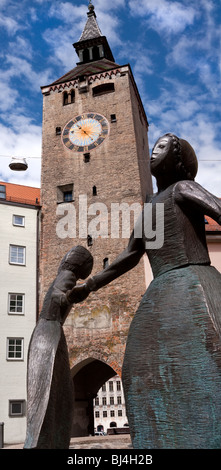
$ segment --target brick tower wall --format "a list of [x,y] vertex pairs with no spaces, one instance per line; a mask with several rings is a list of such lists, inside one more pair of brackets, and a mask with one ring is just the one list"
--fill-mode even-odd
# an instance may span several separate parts
[[[148,165],[149,157],[146,120],[141,102],[129,68],[125,66],[108,73],[89,77],[87,91],[81,94],[78,81],[55,87],[44,94],[43,109],[43,139],[41,197],[42,207],[40,281],[41,289],[40,296],[42,304],[45,295],[56,274],[61,259],[71,247],[81,244],[90,250],[94,258],[93,274],[102,271],[104,258],[108,258],[110,264],[127,245],[128,238],[111,239],[110,213],[111,203],[143,203],[146,192],[152,192],[151,178]],[[145,289],[144,263],[142,259],[137,267],[101,290],[91,294],[85,302],[75,305],[65,323],[65,330],[69,351],[71,367],[90,357],[103,361],[109,365],[120,375],[127,336],[130,323]],[[55,134],[57,126],[63,129],[66,123],[76,116],[86,112],[97,112],[108,119],[110,127],[109,134],[101,145],[90,152],[90,161],[85,163],[82,153],[71,151],[64,146],[60,136]],[[79,237],[79,203],[82,195],[87,195],[87,207],[94,203],[102,203],[107,206],[109,215],[108,238],[94,238],[92,247],[88,247],[86,238]],[[59,238],[56,229],[63,216],[57,214],[57,210],[61,211],[62,205],[58,204],[58,186],[74,184],[74,201],[64,207],[74,206],[76,213],[76,237]],[[115,92],[94,97],[92,91],[94,86],[114,82]],[[63,107],[63,91],[75,89],[75,102]],[[116,114],[116,122],[111,123],[110,116]],[[88,216],[88,223],[95,218],[95,215]],[[93,196],[93,185],[97,190],[97,195]]]

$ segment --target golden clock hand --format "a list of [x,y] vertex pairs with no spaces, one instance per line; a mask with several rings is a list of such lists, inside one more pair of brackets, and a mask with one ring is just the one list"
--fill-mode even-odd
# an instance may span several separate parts
[[85,132],[86,136],[87,134],[89,138],[90,137],[87,132],[83,129],[82,128],[81,126],[77,125],[78,129],[82,130],[84,134]]
[[89,139],[93,140],[89,134],[83,129],[81,127],[81,129],[89,138]]
[[[92,142],[93,142],[93,138],[81,127],[83,126],[79,126],[77,123],[77,128],[82,131],[83,131],[83,133],[87,135]],[[72,130],[71,133],[74,133],[75,131],[76,130]]]

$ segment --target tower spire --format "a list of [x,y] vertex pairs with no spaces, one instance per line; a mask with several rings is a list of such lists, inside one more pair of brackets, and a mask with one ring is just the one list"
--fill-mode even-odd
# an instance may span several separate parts
[[114,58],[111,50],[107,40],[105,36],[103,36],[98,24],[94,6],[91,2],[91,0],[89,0],[87,16],[88,17],[85,26],[78,42],[73,45],[79,57],[80,61],[78,64],[86,63],[96,61],[105,58],[109,60],[114,62]]

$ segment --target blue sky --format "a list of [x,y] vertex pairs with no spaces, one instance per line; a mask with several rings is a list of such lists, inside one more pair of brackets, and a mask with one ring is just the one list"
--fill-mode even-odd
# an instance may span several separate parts
[[[189,141],[196,151],[199,162],[199,169],[196,180],[211,192],[221,197],[221,121],[220,117],[221,75],[221,4],[219,0],[93,0],[98,22],[103,35],[106,35],[117,63],[122,64],[130,63],[143,101],[149,123],[149,136],[150,150],[159,136],[167,132],[172,132]],[[72,45],[79,39],[87,18],[88,0],[57,1],[53,0],[0,0],[0,33],[1,37],[0,70],[0,179],[14,183],[36,186],[40,186],[42,97],[40,86],[46,85],[55,80],[74,67],[78,59]],[[29,167],[27,172],[12,172],[8,167],[10,156],[26,156]]]

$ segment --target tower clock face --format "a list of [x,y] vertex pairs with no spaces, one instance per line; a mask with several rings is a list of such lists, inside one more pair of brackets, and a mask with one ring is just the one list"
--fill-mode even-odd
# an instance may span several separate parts
[[103,116],[99,114],[95,113],[85,113],[74,118],[66,124],[62,134],[62,140],[64,145],[70,150],[80,152],[84,152],[92,150],[99,146],[104,140],[108,134],[109,130],[108,120]]

